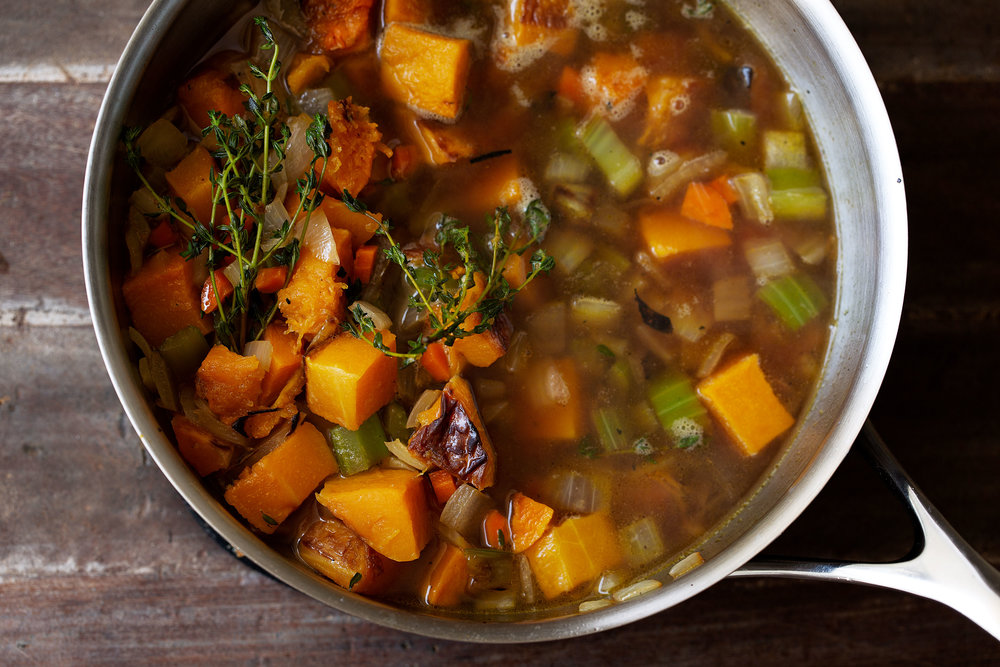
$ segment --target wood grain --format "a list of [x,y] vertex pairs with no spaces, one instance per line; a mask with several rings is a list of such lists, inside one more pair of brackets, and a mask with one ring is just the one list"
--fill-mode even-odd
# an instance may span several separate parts
[[[337,613],[246,567],[208,537],[155,466],[151,465],[117,402],[86,320],[78,231],[84,160],[104,83],[83,83],[71,73],[109,71],[146,4],[138,0],[43,2],[1,3],[0,113],[5,119],[0,146],[0,351],[0,663],[86,664],[163,662],[348,664],[775,664],[997,664],[998,644],[960,615],[930,601],[879,589],[762,579],[727,581],[672,609],[624,628],[577,640],[529,646],[486,647],[421,638],[383,628]],[[873,413],[873,421],[905,468],[969,542],[995,564],[1000,564],[1000,486],[994,482],[1000,466],[1000,291],[995,163],[1000,150],[1000,9],[994,0],[835,0],[867,57],[885,96],[902,157],[910,215],[910,263],[904,312],[894,356]],[[817,500],[769,551],[829,557],[897,558],[908,548],[911,532],[904,515],[868,468],[852,454]],[[52,68],[69,73],[62,80],[47,79]]]

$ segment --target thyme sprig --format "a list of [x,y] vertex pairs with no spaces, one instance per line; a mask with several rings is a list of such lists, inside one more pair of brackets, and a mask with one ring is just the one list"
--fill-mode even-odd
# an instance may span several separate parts
[[[415,339],[407,341],[408,350],[402,352],[389,350],[371,317],[357,304],[350,308],[351,317],[345,320],[343,327],[358,337],[365,339],[384,353],[410,363],[418,359],[431,343],[439,342],[451,346],[456,340],[491,330],[496,319],[512,301],[514,297],[537,277],[555,267],[554,259],[536,245],[543,239],[551,221],[548,211],[538,200],[531,201],[525,212],[523,222],[515,228],[508,210],[498,206],[492,217],[492,230],[486,239],[476,239],[468,227],[452,217],[443,216],[435,237],[436,249],[423,249],[419,264],[413,263],[393,236],[391,222],[371,214],[364,203],[345,191],[342,199],[350,210],[364,215],[377,225],[376,233],[386,239],[388,245],[382,249],[388,259],[402,270],[405,281],[413,291],[409,304],[426,312],[429,327]],[[518,288],[512,287],[502,272],[511,255],[523,255],[533,248],[529,273]],[[486,281],[480,293],[467,304],[467,296],[475,286],[477,273],[483,275]],[[472,317],[477,314],[481,316],[477,321]],[[485,242],[477,248],[477,241]]]
[[[289,278],[298,259],[312,213],[322,201],[323,195],[319,189],[331,150],[328,141],[331,131],[327,118],[317,113],[305,133],[306,142],[313,154],[309,167],[295,184],[299,199],[298,208],[276,229],[267,230],[264,211],[275,195],[273,176],[281,171],[291,133],[274,90],[281,67],[279,47],[267,22],[263,17],[255,17],[254,22],[263,35],[261,50],[271,52],[265,69],[251,61],[248,66],[252,76],[265,81],[265,93],[259,97],[246,82],[238,88],[245,97],[246,114],[230,117],[216,110],[209,111],[209,125],[201,131],[204,136],[212,135],[215,147],[211,153],[223,166],[211,172],[212,204],[209,220],[199,219],[181,198],[160,195],[142,172],[142,156],[137,142],[143,127],[126,127],[122,136],[127,162],[155,200],[160,210],[190,233],[182,255],[189,260],[206,253],[209,269],[220,267],[228,256],[236,262],[239,278],[227,305],[220,300],[215,313],[214,325],[220,341],[236,351],[241,351],[246,342],[260,337],[277,310],[277,302],[266,300],[252,288],[257,271],[265,266],[287,266]],[[219,294],[215,272],[211,270],[209,278],[214,294]],[[321,159],[324,163],[319,171],[315,168]]]

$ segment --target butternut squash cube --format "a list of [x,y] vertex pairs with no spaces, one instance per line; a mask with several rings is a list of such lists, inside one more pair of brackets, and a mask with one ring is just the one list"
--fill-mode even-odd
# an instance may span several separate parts
[[297,334],[300,341],[305,336],[314,336],[327,322],[339,320],[343,315],[345,306],[343,292],[347,285],[337,282],[335,275],[335,265],[318,259],[307,252],[302,254],[296,266],[288,285],[277,293],[279,309],[286,320],[288,330]]
[[287,330],[282,322],[272,322],[264,332],[263,340],[271,343],[272,350],[270,365],[262,381],[260,404],[267,407],[272,407],[287,383],[302,366],[302,345],[295,335]]
[[639,214],[639,226],[640,232],[652,255],[657,258],[664,259],[691,252],[726,247],[733,243],[729,231],[690,220],[671,208],[659,207],[642,209]]
[[183,200],[188,210],[201,222],[207,224],[211,217],[212,210],[213,188],[210,178],[213,169],[217,169],[215,161],[206,149],[197,145],[191,152],[180,161],[174,169],[166,172],[165,177],[174,195]]
[[698,384],[697,391],[710,411],[728,433],[740,446],[748,457],[755,455],[775,438],[793,425],[795,421],[778,399],[763,373],[757,354],[750,354],[710,376]]
[[202,334],[209,334],[213,329],[210,318],[203,318],[200,307],[200,286],[195,285],[192,264],[184,259],[177,250],[164,250],[149,257],[136,274],[126,279],[122,286],[123,297],[130,313],[133,325],[152,346],[159,347],[168,337],[189,326],[195,326]]
[[453,121],[460,115],[464,103],[466,86],[471,63],[471,44],[469,40],[448,37],[394,22],[384,29],[381,53],[381,76],[384,88],[393,99],[423,112]]
[[171,421],[172,428],[174,432],[179,453],[195,470],[201,476],[205,476],[228,467],[231,462],[233,454],[232,448],[226,444],[220,443],[208,432],[194,424],[183,415],[175,414]]
[[297,53],[293,59],[288,72],[287,81],[290,92],[294,95],[298,95],[304,90],[319,82],[331,69],[331,61],[329,57],[323,54]]
[[[306,356],[306,397],[310,410],[320,416],[353,431],[378,410],[391,401],[395,393],[397,363],[395,359],[384,354],[366,341],[344,331],[324,346]],[[383,341],[390,350],[395,350],[395,336],[389,332],[383,332]]]
[[555,598],[597,578],[601,573],[622,564],[623,557],[614,525],[608,516],[601,512],[568,519],[548,532],[528,550],[524,552],[541,591],[547,599]]
[[231,424],[240,417],[244,416],[257,405],[265,372],[257,358],[253,356],[243,356],[231,351],[223,345],[215,345],[209,352],[196,373],[196,391],[199,396],[206,400],[210,409],[225,423]]

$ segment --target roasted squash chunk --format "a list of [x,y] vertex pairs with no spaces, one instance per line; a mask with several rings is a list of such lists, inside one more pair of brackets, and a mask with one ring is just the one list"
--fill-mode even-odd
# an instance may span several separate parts
[[464,102],[467,81],[471,64],[471,44],[469,40],[453,38],[395,23],[387,26],[384,31],[381,52],[381,68],[383,85],[391,97],[419,111],[448,120],[454,120],[460,115]]
[[230,424],[249,413],[258,403],[261,391],[261,385],[265,372],[257,358],[253,356],[246,357],[233,352],[223,345],[216,345],[211,349],[196,373],[196,391],[199,396],[207,401],[209,407],[223,422]]
[[383,556],[366,544],[360,536],[336,518],[314,522],[308,527],[297,544],[298,555],[305,563],[343,587],[361,594],[376,594],[382,592],[393,580],[399,569],[398,564]]

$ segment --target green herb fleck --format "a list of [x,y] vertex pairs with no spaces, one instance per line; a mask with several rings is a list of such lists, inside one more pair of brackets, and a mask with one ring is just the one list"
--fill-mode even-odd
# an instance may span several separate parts
[[349,590],[353,590],[356,585],[361,582],[362,578],[362,574],[359,572],[355,572],[350,581],[348,586]]
[[692,435],[688,435],[681,438],[677,441],[676,446],[679,449],[688,449],[698,445],[702,439],[701,435],[693,434]]
[[278,522],[274,518],[263,512],[261,512],[262,518],[265,523],[270,526],[278,526]]
[[589,459],[593,459],[597,457],[599,450],[596,444],[595,445],[589,436],[585,436],[578,442],[578,453],[583,456]]
[[616,357],[615,353],[607,346],[603,344],[599,344],[597,347],[597,351],[601,354],[607,358],[614,360]]

